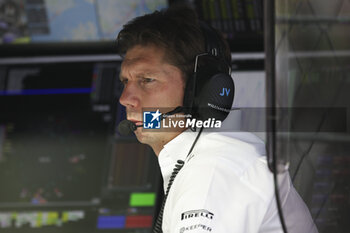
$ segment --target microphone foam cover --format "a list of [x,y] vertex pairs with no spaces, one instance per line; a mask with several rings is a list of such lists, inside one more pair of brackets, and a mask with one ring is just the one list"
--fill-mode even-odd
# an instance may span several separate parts
[[124,136],[128,136],[132,134],[137,128],[135,124],[131,121],[127,120],[124,120],[120,122],[118,126],[118,130],[120,134]]

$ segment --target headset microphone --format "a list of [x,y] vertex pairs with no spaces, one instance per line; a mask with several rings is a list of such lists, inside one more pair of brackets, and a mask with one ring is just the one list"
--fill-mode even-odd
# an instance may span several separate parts
[[126,136],[131,135],[133,131],[134,132],[137,128],[137,127],[141,127],[143,125],[137,125],[133,122],[128,120],[125,120],[121,121],[118,125],[118,130],[121,135]]
[[[128,136],[132,134],[138,127],[142,127],[144,125],[137,125],[133,122],[129,120],[122,120],[118,125],[118,129],[119,133],[123,136]],[[185,108],[180,106],[178,107],[177,107],[173,110],[163,114],[160,117],[161,120],[170,115],[181,112],[184,112]]]

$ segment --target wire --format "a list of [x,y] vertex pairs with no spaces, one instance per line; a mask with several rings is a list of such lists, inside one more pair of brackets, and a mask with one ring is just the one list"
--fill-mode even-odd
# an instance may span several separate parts
[[283,212],[280,199],[279,191],[278,186],[277,173],[276,160],[276,156],[274,152],[273,154],[274,160],[273,165],[274,163],[274,173],[273,171],[274,185],[275,197],[278,211],[280,220],[282,227],[284,233],[288,233],[285,222],[283,214]]
[[195,139],[195,140],[192,145],[188,153],[186,158],[189,156],[197,142],[199,138],[199,137],[201,134],[203,130],[203,126],[201,129],[200,127],[200,130]]
[[264,1],[264,16],[265,32],[264,41],[266,57],[265,62],[266,77],[270,78],[266,85],[266,90],[268,94],[266,99],[268,104],[271,104],[271,109],[268,113],[271,117],[267,116],[267,129],[269,129],[268,139],[267,143],[269,152],[268,155],[268,163],[269,169],[272,171],[274,180],[274,187],[276,203],[280,220],[282,227],[284,233],[287,233],[287,231],[281,206],[277,178],[277,170],[276,147],[276,110],[275,105],[276,101],[276,97],[275,95],[276,91],[275,80],[276,82],[275,65],[276,56],[275,43],[275,0],[268,1]]
[[[156,221],[153,231],[153,233],[162,233],[162,225],[164,209],[166,202],[167,198],[173,183],[177,175],[180,171],[184,165],[184,161],[182,160],[177,160],[177,163],[174,168],[169,180],[165,196],[164,197],[163,202]],[[186,158],[189,156],[197,142],[203,130],[203,126],[198,133],[186,157]]]
[[153,232],[156,233],[161,233],[162,231],[162,224],[164,209],[169,192],[172,185],[177,175],[184,165],[184,161],[180,160],[177,160],[177,164],[175,166],[171,175],[163,201],[158,217],[155,224]]

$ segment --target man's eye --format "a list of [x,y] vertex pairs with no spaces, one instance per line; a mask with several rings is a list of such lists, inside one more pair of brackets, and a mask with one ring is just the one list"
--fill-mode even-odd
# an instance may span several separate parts
[[142,78],[142,83],[146,83],[144,84],[149,83],[150,83],[156,80],[152,78]]
[[124,86],[125,85],[128,83],[128,80],[126,79],[122,79],[121,82]]

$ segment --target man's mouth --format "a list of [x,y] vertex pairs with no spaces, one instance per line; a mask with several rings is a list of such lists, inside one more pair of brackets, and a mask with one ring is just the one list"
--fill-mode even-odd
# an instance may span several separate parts
[[136,125],[139,126],[144,124],[142,123],[144,122],[133,119],[127,119],[132,122]]

